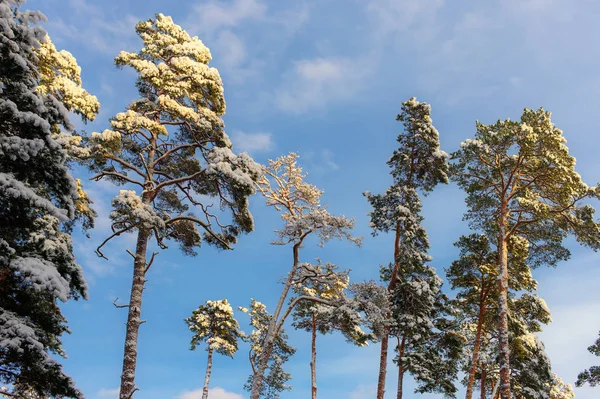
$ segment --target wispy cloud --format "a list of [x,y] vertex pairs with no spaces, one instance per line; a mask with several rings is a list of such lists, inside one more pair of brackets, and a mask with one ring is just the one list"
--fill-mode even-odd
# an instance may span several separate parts
[[99,391],[98,391],[96,395],[98,398],[109,399],[117,399],[119,394],[119,388],[111,389],[106,389],[104,388]]
[[234,131],[232,135],[232,141],[234,145],[234,149],[238,152],[243,152],[254,153],[263,152],[271,150],[274,146],[271,133],[246,133],[242,131]]
[[[209,389],[209,397],[212,399],[243,399],[242,395],[224,390],[224,388],[216,387]],[[184,392],[175,398],[177,399],[202,399],[202,389],[197,389],[198,390]]]
[[370,73],[367,59],[363,63],[356,59],[340,57],[321,57],[301,60],[294,62],[292,70],[284,80],[283,87],[276,93],[276,101],[279,108],[287,112],[297,114],[322,109],[332,101],[345,100],[357,94],[366,85],[364,80]]
[[68,23],[61,18],[51,19],[45,26],[54,40],[59,43],[65,42],[82,44],[88,51],[115,56],[121,50],[134,50],[136,41],[135,25],[141,18],[128,14],[118,17],[111,16],[110,23],[107,23],[107,15],[104,8],[98,7],[85,0],[69,0],[69,4],[79,17],[69,19]]
[[338,164],[334,161],[334,153],[327,149],[322,149],[317,152],[309,152],[305,153],[303,157],[303,161],[307,166],[310,171],[318,173],[325,173],[335,171],[340,168]]

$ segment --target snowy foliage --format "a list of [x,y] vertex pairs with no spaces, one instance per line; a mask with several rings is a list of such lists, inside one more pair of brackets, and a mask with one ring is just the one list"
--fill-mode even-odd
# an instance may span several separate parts
[[208,301],[192,312],[192,316],[185,320],[194,335],[191,342],[191,350],[195,349],[200,342],[206,342],[207,346],[206,349],[231,357],[238,351],[238,340],[241,335],[238,322],[234,317],[231,306],[226,299],[218,301]]
[[[291,388],[288,382],[291,378],[291,375],[283,369],[283,366],[295,352],[297,350],[287,343],[287,335],[282,327],[274,339],[272,349],[269,355],[267,370],[263,378],[259,397],[266,399],[280,399],[280,393]],[[269,326],[273,316],[268,313],[265,305],[253,299],[252,299],[249,309],[240,307],[239,309],[247,314],[250,318],[250,324],[253,329],[250,334],[244,337],[251,346],[249,356],[253,372],[245,386],[246,390],[251,391],[257,370],[259,359],[263,350],[263,343],[268,333]]]
[[[94,132],[86,140],[90,148],[90,168],[97,172],[96,179],[108,179],[116,183],[136,186],[142,190],[136,208],[130,200],[126,207],[118,196],[113,205],[139,213],[129,218],[128,223],[122,223],[123,215],[116,219],[114,227],[120,231],[130,226],[150,230],[161,246],[165,246],[164,240],[173,240],[179,243],[184,253],[193,255],[203,241],[221,248],[229,248],[239,234],[253,230],[253,220],[249,210],[248,196],[255,192],[254,182],[259,178],[262,169],[246,154],[236,155],[231,150],[232,144],[224,130],[222,116],[225,110],[222,82],[217,70],[207,65],[211,59],[210,52],[198,38],[190,36],[168,16],[157,14],[154,19],[137,23],[136,30],[143,41],[143,48],[137,53],[120,52],[114,62],[120,67],[130,67],[137,71],[140,99],[132,102],[126,111],[117,114],[111,121],[111,127],[100,133]],[[228,209],[231,214],[222,216],[210,210],[209,197],[215,198],[223,210]],[[230,217],[232,221],[226,222],[219,217]],[[200,217],[193,213],[194,209],[199,211]]]
[[[580,373],[578,376],[576,384],[578,387],[582,386],[586,383],[589,383],[590,386],[594,387],[600,384],[600,366],[593,366],[588,369]],[[600,356],[600,336],[594,344],[588,347],[588,351],[596,356]]]
[[14,387],[16,395],[21,395],[20,388],[41,396],[82,398],[81,393],[50,354],[64,356],[60,340],[62,334],[69,331],[57,302],[86,295],[86,287],[80,266],[75,262],[69,228],[78,211],[78,185],[68,171],[66,150],[57,139],[59,128],[69,132],[72,128],[68,118],[68,105],[53,92],[43,90],[44,75],[41,71],[44,60],[39,54],[47,39],[45,31],[35,24],[46,19],[40,12],[19,10],[22,1],[0,0],[0,145],[0,273],[2,288],[0,303],[0,383]]

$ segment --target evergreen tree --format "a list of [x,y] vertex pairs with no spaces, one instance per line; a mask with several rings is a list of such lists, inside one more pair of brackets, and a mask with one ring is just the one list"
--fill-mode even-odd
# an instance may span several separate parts
[[[394,313],[400,339],[398,347],[400,360],[405,356],[403,350],[410,335],[415,334],[423,338],[433,326],[430,317],[441,282],[433,269],[425,264],[431,260],[427,254],[429,244],[426,232],[422,225],[420,193],[426,195],[439,183],[447,183],[447,155],[439,149],[439,133],[433,125],[430,115],[431,107],[425,103],[418,102],[414,97],[402,104],[402,112],[397,116],[397,120],[403,123],[404,130],[397,138],[399,145],[388,162],[393,180],[393,185],[382,195],[365,194],[373,208],[370,215],[373,234],[392,232],[396,235],[394,241],[393,263],[383,272],[390,296],[396,296]],[[381,347],[377,399],[384,399],[388,345],[390,331],[381,337]],[[400,399],[402,395],[403,361],[400,361],[397,397]],[[412,327],[411,323],[419,319],[421,327]],[[427,297],[423,303],[418,297],[423,295]],[[416,306],[404,306],[411,303]],[[416,363],[412,369],[416,371]]]
[[[0,381],[7,385],[1,394],[17,397],[83,397],[69,377],[65,375],[53,355],[65,356],[60,339],[61,335],[69,330],[57,302],[86,297],[86,286],[80,266],[75,261],[70,231],[77,216],[87,217],[86,227],[91,224],[94,213],[89,207],[89,200],[68,171],[69,154],[59,134],[70,135],[73,129],[68,117],[68,110],[76,110],[63,95],[65,90],[47,85],[48,80],[61,78],[61,68],[45,57],[51,44],[45,31],[36,25],[46,17],[37,11],[20,11],[23,0],[0,0],[0,221],[0,376]],[[79,90],[73,100],[90,95],[82,89],[80,79],[75,85]],[[80,72],[74,58],[70,57],[70,66]],[[97,112],[97,107],[89,112],[91,117]],[[65,82],[74,79],[72,75],[65,78]]]
[[368,337],[361,329],[358,321],[359,315],[348,317],[336,317],[339,312],[339,303],[347,300],[345,291],[349,282],[348,271],[338,271],[336,265],[329,263],[323,265],[320,263],[314,266],[305,264],[302,269],[306,277],[305,281],[300,280],[293,288],[296,296],[309,296],[322,299],[333,303],[334,306],[311,301],[300,301],[293,311],[294,322],[293,326],[298,329],[303,329],[311,333],[311,360],[310,364],[311,374],[311,399],[317,399],[316,367],[317,354],[316,347],[317,332],[325,335],[339,330],[351,342],[361,346],[366,345]]
[[[263,379],[258,397],[266,399],[280,399],[279,393],[293,388],[287,383],[291,379],[291,375],[283,369],[283,366],[295,352],[297,350],[287,343],[288,337],[283,327],[281,327],[274,338],[273,342],[267,363],[267,367],[263,371]],[[252,332],[244,338],[250,343],[250,348],[249,357],[253,373],[249,377],[244,389],[251,392],[257,375],[259,362],[262,357],[264,343],[267,337],[269,328],[274,316],[268,313],[264,304],[252,299],[250,309],[244,308],[239,309],[248,314],[250,318],[250,324],[253,328]]]
[[478,123],[475,138],[463,142],[460,149],[454,153],[453,178],[467,193],[468,212],[466,216],[473,228],[482,230],[497,242],[499,338],[501,383],[500,392],[502,399],[511,399],[508,311],[508,288],[509,280],[508,257],[508,244],[514,235],[525,241],[530,246],[529,261],[532,266],[543,264],[555,265],[559,260],[567,259],[570,254],[559,245],[567,234],[573,233],[581,243],[596,249],[600,246],[600,226],[593,220],[594,208],[590,205],[582,203],[585,199],[598,196],[597,189],[588,187],[574,170],[575,160],[569,153],[562,132],[554,126],[547,111],[525,109],[520,121],[499,121],[491,126]]
[[208,353],[208,359],[204,385],[203,390],[202,399],[207,399],[212,368],[212,362],[213,352],[232,357],[238,351],[238,340],[242,335],[238,323],[233,314],[233,310],[227,300],[225,299],[218,301],[208,301],[194,310],[191,317],[185,319],[190,329],[194,334],[191,341],[191,350],[195,350],[197,346],[200,342],[206,342],[206,349]]
[[[265,169],[263,177],[257,184],[259,190],[267,200],[267,205],[281,212],[281,217],[285,224],[283,229],[276,231],[279,239],[272,244],[281,245],[292,244],[292,267],[284,281],[284,285],[274,312],[270,320],[253,376],[250,399],[258,399],[262,390],[264,374],[269,361],[275,340],[287,317],[300,302],[309,301],[333,305],[331,301],[312,296],[304,295],[295,298],[283,313],[284,305],[291,289],[307,282],[332,278],[323,274],[309,264],[300,263],[300,249],[308,236],[316,235],[321,246],[333,238],[346,239],[358,245],[362,239],[351,236],[355,221],[344,216],[333,216],[325,208],[320,206],[320,197],[324,192],[304,181],[305,175],[297,164],[298,155],[291,153],[270,161]],[[328,285],[335,286],[337,281],[328,281]]]
[[[97,174],[94,179],[105,179],[140,190],[140,194],[130,189],[122,190],[113,200],[112,224],[113,232],[96,250],[103,257],[102,247],[110,240],[126,232],[137,233],[136,252],[129,252],[134,258],[132,285],[129,303],[120,391],[120,399],[131,399],[137,388],[134,383],[137,357],[137,346],[143,291],[147,273],[157,253],[153,254],[148,262],[146,254],[149,240],[153,237],[160,248],[165,248],[167,240],[176,241],[185,255],[195,255],[202,241],[229,250],[239,234],[253,230],[253,220],[248,208],[248,196],[254,193],[254,184],[262,170],[247,154],[235,155],[232,151],[232,144],[224,130],[222,116],[225,111],[222,82],[217,70],[208,66],[211,53],[197,37],[191,37],[169,17],[157,13],[156,18],[136,24],[136,31],[144,43],[139,53],[121,52],[114,61],[119,66],[130,66],[139,73],[137,82],[140,98],[129,105],[126,111],[118,114],[111,120],[111,129],[91,135],[92,155],[90,166]],[[221,220],[205,202],[208,196],[219,202],[222,209],[230,211],[231,221]]]
[[[579,374],[576,382],[576,386],[580,387],[587,383],[591,386],[594,387],[600,384],[600,366],[593,366],[588,369],[584,371]],[[595,342],[595,343],[587,348],[589,352],[597,356],[600,356],[600,336]]]

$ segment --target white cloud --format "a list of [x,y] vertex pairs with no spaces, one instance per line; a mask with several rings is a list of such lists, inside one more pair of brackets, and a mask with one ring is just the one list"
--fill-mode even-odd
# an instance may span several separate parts
[[258,20],[266,18],[267,6],[258,0],[234,0],[229,2],[217,1],[213,0],[211,1],[200,1],[193,6],[189,21],[194,26],[195,30],[205,33],[211,33],[216,31],[221,28],[230,28],[238,25],[245,20]]
[[283,87],[276,94],[277,105],[284,111],[297,114],[321,108],[332,101],[345,100],[353,96],[364,87],[366,77],[372,72],[367,61],[363,62],[357,59],[334,57],[327,58],[319,57],[320,58],[300,60],[294,63],[293,70],[288,74]]
[[119,388],[114,388],[116,389],[101,389],[101,390],[97,392],[96,396],[99,398],[113,399],[117,399],[119,394]]
[[370,399],[374,397],[376,397],[377,390],[375,385],[360,385],[352,391],[349,395],[349,399]]
[[274,147],[271,133],[245,133],[241,131],[234,131],[231,138],[236,152],[246,152],[251,153],[262,152],[270,150]]
[[[241,395],[231,392],[229,392],[219,387],[209,388],[209,399],[245,399]],[[197,389],[198,390],[184,392],[175,398],[177,399],[201,399],[202,395],[202,389]]]
[[68,23],[61,18],[52,19],[45,25],[53,40],[59,43],[67,41],[83,44],[86,49],[114,56],[121,50],[134,50],[137,36],[135,29],[136,23],[140,21],[139,17],[129,14],[116,18],[111,15],[110,23],[106,23],[108,17],[103,8],[97,7],[83,0],[70,0],[69,4],[79,18],[69,18]]
[[304,161],[306,162],[307,166],[311,171],[319,173],[324,173],[334,171],[339,169],[339,165],[333,160],[334,156],[333,152],[327,149],[322,149],[318,152],[307,152],[303,157]]

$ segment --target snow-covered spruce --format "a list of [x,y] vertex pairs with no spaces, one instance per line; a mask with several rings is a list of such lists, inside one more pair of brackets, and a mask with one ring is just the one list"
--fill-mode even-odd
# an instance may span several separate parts
[[[112,118],[110,128],[86,138],[90,148],[90,167],[96,174],[94,180],[106,179],[127,187],[113,199],[112,226],[114,232],[98,247],[98,255],[103,256],[102,248],[110,240],[126,232],[138,234],[135,251],[130,252],[134,257],[134,264],[120,392],[120,399],[131,399],[137,388],[134,382],[143,287],[156,253],[148,261],[146,254],[149,239],[154,238],[161,249],[170,241],[175,241],[186,255],[195,255],[202,242],[229,250],[239,235],[253,230],[254,225],[247,198],[256,191],[254,184],[263,171],[247,154],[235,155],[232,151],[232,144],[225,132],[222,117],[225,111],[222,81],[217,70],[208,66],[211,56],[209,49],[196,37],[192,37],[167,16],[158,13],[154,19],[137,23],[136,31],[144,43],[139,53],[120,52],[114,62],[120,67],[132,67],[137,73],[140,98],[132,102],[127,109]],[[223,212],[213,211],[208,201],[218,203]]]
[[[0,249],[0,364],[0,385],[11,387],[2,393],[16,397],[59,397],[82,398],[82,393],[76,389],[73,382],[62,370],[52,355],[65,356],[59,337],[69,330],[57,302],[86,296],[86,287],[80,266],[75,261],[70,233],[70,228],[75,217],[86,213],[89,225],[93,216],[88,199],[68,171],[68,147],[61,138],[71,136],[72,126],[68,119],[69,102],[77,100],[84,91],[78,82],[79,93],[70,95],[70,100],[63,96],[68,81],[80,72],[74,58],[69,58],[69,66],[75,72],[63,80],[62,88],[46,84],[60,79],[60,68],[56,68],[51,54],[57,54],[45,32],[37,23],[46,20],[42,13],[31,11],[21,11],[22,0],[0,0],[0,124]],[[88,118],[92,117],[97,108],[88,110]]]
[[599,189],[586,186],[575,169],[575,158],[570,155],[561,130],[555,127],[551,120],[551,114],[541,108],[537,110],[525,109],[519,122],[507,120],[488,125],[477,122],[475,138],[462,143],[461,148],[453,154],[452,177],[466,192],[468,210],[466,218],[474,229],[479,230],[494,238],[499,255],[496,265],[498,269],[498,298],[500,373],[500,399],[511,399],[509,329],[509,308],[508,291],[509,283],[508,246],[511,239],[516,237],[530,247],[528,263],[533,267],[543,264],[554,265],[570,256],[569,252],[560,245],[567,234],[573,234],[579,242],[594,249],[600,248],[600,225],[594,221],[594,207],[583,203],[586,199],[598,197]]
[[[373,234],[393,232],[395,236],[392,261],[388,267],[382,267],[382,278],[386,283],[392,306],[387,316],[389,320],[381,337],[381,347],[377,399],[384,399],[389,337],[393,334],[397,339],[398,386],[396,397],[402,399],[402,385],[404,373],[409,371],[420,384],[418,390],[428,391],[432,390],[452,394],[455,390],[452,380],[456,372],[455,359],[449,359],[445,362],[430,362],[422,355],[425,347],[433,350],[436,345],[431,345],[438,337],[449,332],[438,331],[434,319],[447,311],[436,307],[446,301],[440,290],[441,282],[432,268],[426,265],[431,260],[427,253],[429,246],[428,237],[422,224],[420,193],[426,196],[438,183],[448,183],[447,154],[440,150],[438,130],[432,124],[430,105],[411,98],[402,104],[401,112],[397,117],[404,129],[397,137],[398,147],[387,162],[391,169],[393,184],[383,195],[364,193],[373,208],[370,215]],[[432,359],[442,356],[444,349],[440,348],[438,353],[429,353]],[[451,345],[459,345],[458,341],[450,340],[445,342]],[[457,348],[447,351],[448,355],[455,354]],[[431,385],[432,376],[440,382]]]

